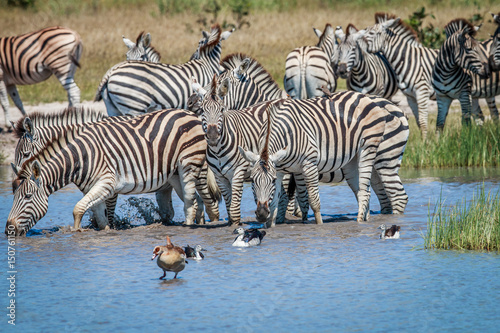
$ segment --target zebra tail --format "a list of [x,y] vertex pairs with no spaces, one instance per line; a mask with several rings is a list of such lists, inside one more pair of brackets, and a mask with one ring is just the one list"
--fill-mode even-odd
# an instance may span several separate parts
[[74,64],[79,68],[81,68],[81,66],[79,62],[83,49],[83,45],[82,41],[78,39],[75,45],[70,53],[69,52],[69,57],[73,64]]
[[306,66],[307,64],[303,62],[301,62],[300,67],[300,87],[299,91],[300,95],[299,99],[306,99],[307,97],[306,78]]
[[290,181],[288,186],[288,190],[287,192],[288,198],[292,198],[296,189],[296,184],[295,179],[293,173],[290,178]]
[[221,192],[216,182],[215,176],[210,167],[207,170],[207,182],[208,188],[210,195],[214,201],[219,202],[221,202],[222,198]]

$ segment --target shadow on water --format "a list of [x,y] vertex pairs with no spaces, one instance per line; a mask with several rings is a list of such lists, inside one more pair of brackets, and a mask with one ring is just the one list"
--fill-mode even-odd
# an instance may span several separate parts
[[[357,204],[349,187],[343,184],[319,186],[324,225],[315,225],[312,211],[307,225],[297,218],[269,229],[260,246],[249,248],[232,247],[234,227],[228,225],[225,207],[221,205],[221,221],[191,226],[181,225],[184,219],[182,202],[174,197],[175,222],[172,226],[159,223],[153,194],[130,197],[118,196],[118,215],[129,223],[131,227],[118,230],[72,232],[72,209],[82,195],[75,187],[68,187],[50,196],[48,214],[24,237],[16,239],[16,299],[18,303],[16,325],[22,332],[55,331],[209,331],[220,330],[242,332],[265,331],[378,331],[497,331],[500,324],[497,308],[500,303],[500,267],[498,254],[466,251],[435,251],[421,250],[428,217],[440,195],[451,204],[463,198],[471,198],[477,186],[484,181],[487,188],[498,189],[500,170],[473,172],[461,169],[445,171],[403,171],[403,180],[410,199],[404,215],[381,215],[375,195],[370,200],[371,212],[369,222],[356,223]],[[165,280],[157,279],[164,273],[151,258],[153,247],[166,244],[166,235],[170,235],[174,244],[180,246],[201,244],[207,250],[204,261],[192,261],[173,279],[174,273],[168,272]],[[5,222],[12,204],[10,169],[0,167],[0,214]],[[249,184],[244,187],[242,214],[245,227],[260,226],[254,219],[254,203]],[[378,225],[401,225],[401,239],[380,241]],[[0,290],[9,290],[6,279],[0,279]],[[0,237],[0,247],[7,248],[7,237]],[[1,306],[8,307],[8,299],[3,296]]]

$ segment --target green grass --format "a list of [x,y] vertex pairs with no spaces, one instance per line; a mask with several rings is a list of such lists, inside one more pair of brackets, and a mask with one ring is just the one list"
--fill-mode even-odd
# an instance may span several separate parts
[[500,198],[498,192],[494,195],[490,192],[486,193],[483,185],[478,189],[469,203],[464,200],[451,207],[446,207],[442,198],[440,198],[433,213],[429,215],[427,227],[427,233],[424,237],[425,244],[425,248],[430,249],[447,249],[500,251]]
[[402,167],[411,168],[433,168],[456,167],[496,167],[500,166],[500,125],[498,122],[488,121],[482,126],[475,125],[474,123],[469,126],[460,126],[459,113],[452,116],[450,115],[444,130],[438,139],[434,133],[435,125],[435,117],[431,118],[428,137],[426,141],[423,140],[416,124],[414,118],[410,118],[410,137],[404,155],[402,162]]

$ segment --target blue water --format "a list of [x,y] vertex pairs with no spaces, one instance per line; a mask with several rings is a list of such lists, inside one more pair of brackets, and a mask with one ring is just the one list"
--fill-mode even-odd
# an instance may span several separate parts
[[[322,210],[328,223],[320,226],[297,223],[281,225],[269,230],[260,247],[241,249],[232,247],[233,229],[228,227],[202,228],[150,225],[121,231],[70,233],[65,226],[72,225],[72,208],[81,195],[73,186],[51,196],[48,215],[34,227],[40,232],[16,240],[16,327],[7,324],[8,286],[6,278],[1,279],[0,288],[2,312],[0,326],[1,331],[44,332],[145,331],[149,332],[230,331],[240,332],[285,331],[329,332],[334,331],[482,331],[495,332],[500,326],[500,257],[493,253],[462,251],[424,251],[422,235],[425,231],[428,213],[442,194],[448,205],[469,197],[483,180],[487,189],[498,190],[500,170],[473,171],[449,170],[403,173],[405,187],[410,198],[406,213],[400,216],[372,214],[369,222],[360,224],[354,221],[357,205],[348,186],[321,186]],[[163,245],[168,233],[175,245],[202,244],[208,251],[203,262],[190,261],[175,281],[171,272],[164,281],[158,279],[163,273],[150,258],[155,245]],[[0,215],[5,222],[12,203],[9,168],[0,168]],[[401,240],[379,240],[377,227],[380,223],[401,225]],[[242,215],[250,221],[255,208],[248,185],[246,185]],[[7,238],[0,236],[0,245],[4,253],[0,265],[3,277],[7,274]],[[118,214],[127,215],[126,197],[120,197]],[[182,221],[182,205],[175,199],[176,219]],[[329,214],[342,214],[344,219],[327,219]],[[372,210],[378,211],[378,203],[372,199]],[[55,233],[49,229],[59,225],[64,227]]]

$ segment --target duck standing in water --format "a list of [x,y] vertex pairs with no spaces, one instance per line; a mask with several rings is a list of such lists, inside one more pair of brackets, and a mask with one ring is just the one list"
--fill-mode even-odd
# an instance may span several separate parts
[[238,234],[238,235],[233,242],[231,246],[246,247],[259,245],[266,234],[264,230],[262,232],[257,229],[250,229],[246,230],[240,227],[233,231],[233,234]]
[[177,276],[178,272],[182,271],[185,267],[186,262],[186,254],[182,248],[172,244],[169,236],[167,236],[167,246],[156,246],[153,251],[153,255],[151,260],[157,259],[157,264],[162,270],[163,268],[164,274],[159,279],[165,278],[167,271],[175,272],[174,280]]
[[378,229],[382,229],[382,231],[380,235],[380,239],[399,239],[400,235],[400,226],[394,225],[393,225],[389,228],[387,228],[385,224],[383,224],[379,226]]
[[187,258],[191,258],[196,260],[200,260],[204,259],[204,255],[203,254],[201,251],[208,251],[205,249],[203,249],[201,245],[197,245],[195,246],[197,247],[193,248],[188,245],[184,248],[184,249]]

